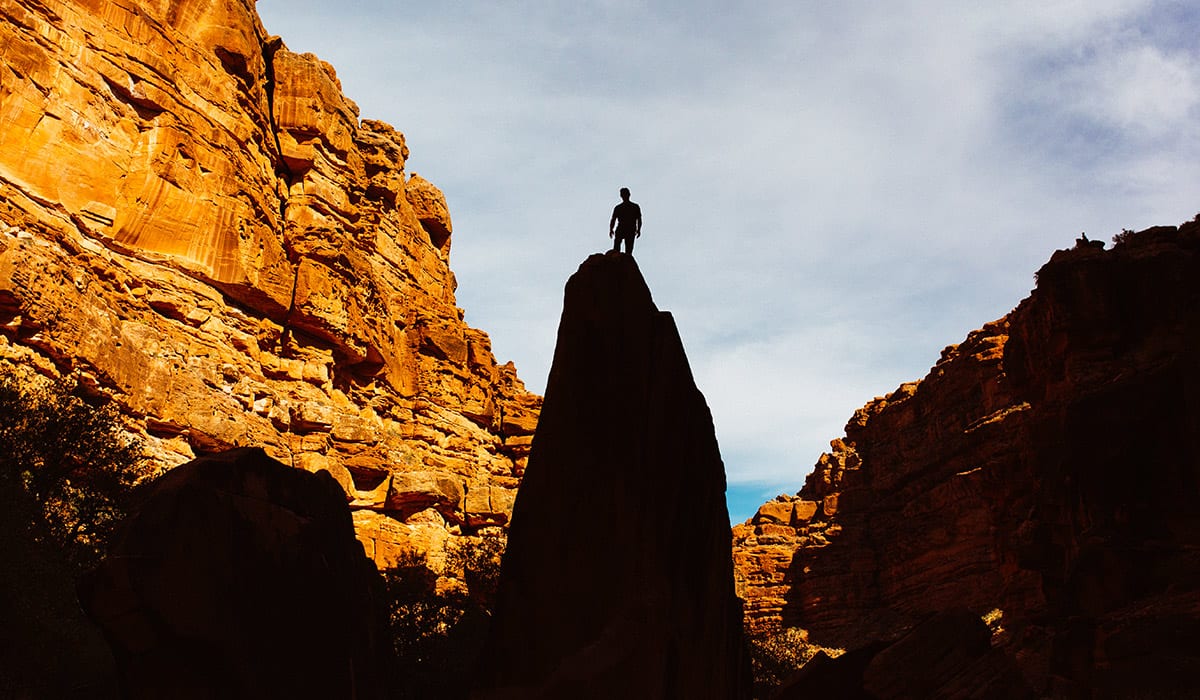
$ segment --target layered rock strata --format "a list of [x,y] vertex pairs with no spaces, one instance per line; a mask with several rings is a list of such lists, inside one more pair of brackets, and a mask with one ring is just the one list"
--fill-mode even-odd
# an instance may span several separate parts
[[693,381],[681,341],[670,314],[657,311],[632,256],[612,253],[588,258],[568,283],[546,399],[509,533],[488,649],[477,684],[479,698],[738,698],[749,696],[748,664],[742,641],[741,607],[734,594],[723,469],[708,407]]
[[1002,615],[1004,631],[996,641],[1015,656],[1034,689],[1057,696],[1134,692],[1149,696],[1195,688],[1200,649],[1189,640],[1200,639],[1200,362],[1195,353],[1200,335],[1200,222],[1128,234],[1110,251],[1087,242],[1055,254],[1038,273],[1037,289],[1011,313],[946,350],[929,375],[859,409],[795,497],[779,497],[734,531],[739,587],[754,626],[786,625],[806,627],[818,643],[852,647],[872,639],[891,639],[930,613],[956,607]]
[[70,376],[118,403],[132,431],[144,436],[160,469],[236,445],[258,445],[285,464],[333,475],[346,493],[368,553],[382,566],[406,549],[426,549],[436,558],[446,537],[507,523],[536,420],[540,399],[526,392],[512,365],[498,365],[485,334],[466,325],[454,297],[455,279],[448,266],[452,227],[444,196],[433,184],[404,170],[408,154],[403,135],[385,123],[361,119],[330,66],[310,54],[296,54],[265,32],[250,0],[163,0],[153,3],[2,0],[0,31],[0,365],[28,365],[49,376]]
[[309,474],[271,459],[258,448],[239,448],[181,465],[157,481],[125,524],[123,532],[100,567],[80,584],[80,599],[91,618],[104,630],[117,664],[123,698],[254,698],[261,697],[382,698],[391,648],[383,629],[386,610],[381,597],[382,579],[357,540],[341,487],[327,473]]

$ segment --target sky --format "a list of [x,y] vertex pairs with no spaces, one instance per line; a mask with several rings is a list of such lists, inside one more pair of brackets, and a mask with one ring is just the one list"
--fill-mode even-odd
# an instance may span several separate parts
[[623,185],[641,206],[645,223],[634,253],[659,308],[674,314],[698,386],[709,402],[726,469],[731,522],[743,522],[763,501],[801,489],[805,476],[858,407],[928,373],[944,347],[1005,314],[1030,293],[1038,267],[1082,233],[1105,242],[1122,230],[1183,223],[1200,213],[1200,8],[1194,0],[1025,0],[659,1],[605,0],[394,3],[382,0],[257,0],[265,27],[295,52],[312,52],[333,65],[362,118],[379,119],[404,132],[410,151],[408,168],[444,191],[453,221],[451,261],[467,323],[489,333],[499,362],[512,360],[529,389],[544,392],[567,278],[589,254],[608,249],[608,220]]

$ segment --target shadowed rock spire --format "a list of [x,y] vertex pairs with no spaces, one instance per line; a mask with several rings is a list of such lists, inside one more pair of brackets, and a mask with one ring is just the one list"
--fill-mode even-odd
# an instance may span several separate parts
[[634,260],[625,254],[592,255],[567,284],[554,361],[528,467],[515,504],[490,641],[476,685],[478,698],[749,698],[749,668],[742,641],[741,606],[734,593],[724,471],[708,406],[695,385],[671,314],[658,311]]

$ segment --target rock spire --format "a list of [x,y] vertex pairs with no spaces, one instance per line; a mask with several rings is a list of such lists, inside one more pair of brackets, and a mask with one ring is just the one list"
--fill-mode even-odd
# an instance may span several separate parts
[[708,406],[695,385],[671,315],[657,310],[633,257],[614,253],[590,256],[568,282],[553,364],[527,471],[514,510],[491,638],[477,697],[482,698],[736,698],[748,696],[748,665],[743,651],[741,609],[733,588],[723,468]]

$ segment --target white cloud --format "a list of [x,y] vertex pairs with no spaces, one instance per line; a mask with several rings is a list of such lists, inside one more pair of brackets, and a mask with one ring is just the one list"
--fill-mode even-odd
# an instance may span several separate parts
[[1175,132],[1200,117],[1196,107],[1200,102],[1200,71],[1195,61],[1185,55],[1169,55],[1152,46],[1138,45],[1101,57],[1080,79],[1082,90],[1086,95],[1080,106],[1116,127],[1136,130],[1141,137],[1155,137]]

